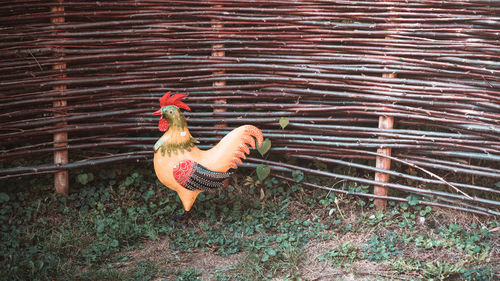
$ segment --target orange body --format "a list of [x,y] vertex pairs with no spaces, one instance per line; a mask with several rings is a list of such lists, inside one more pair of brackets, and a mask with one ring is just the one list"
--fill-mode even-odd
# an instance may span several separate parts
[[[167,187],[177,192],[181,200],[186,211],[190,210],[196,198],[201,190],[192,191],[181,186],[174,177],[173,172],[173,167],[182,160],[191,160],[196,162],[208,169],[217,172],[226,172],[231,168],[237,168],[237,164],[242,163],[240,159],[245,159],[245,154],[249,153],[248,145],[255,147],[255,142],[253,138],[255,137],[259,146],[262,144],[263,139],[262,132],[254,126],[248,125],[244,125],[233,130],[220,141],[216,146],[209,150],[203,151],[194,146],[189,149],[183,149],[167,152],[163,151],[155,145],[154,164],[155,172],[159,180]],[[172,145],[181,144],[186,142],[192,138],[186,126],[185,128],[169,128],[167,132],[158,140],[157,144]]]

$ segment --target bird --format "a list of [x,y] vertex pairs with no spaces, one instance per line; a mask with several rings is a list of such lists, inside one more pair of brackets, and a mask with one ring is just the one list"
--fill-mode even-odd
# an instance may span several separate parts
[[160,98],[160,109],[152,114],[160,117],[158,128],[163,134],[154,145],[154,169],[157,177],[161,183],[178,194],[185,211],[186,219],[198,195],[202,192],[215,190],[224,186],[232,173],[230,170],[237,168],[250,152],[249,146],[255,149],[255,139],[259,148],[263,142],[263,135],[260,129],[252,125],[244,125],[234,129],[222,138],[219,143],[209,150],[202,150],[195,146],[198,142],[190,133],[186,119],[181,110],[191,110],[189,106],[181,100],[188,95],[182,94],[171,95],[169,91]]

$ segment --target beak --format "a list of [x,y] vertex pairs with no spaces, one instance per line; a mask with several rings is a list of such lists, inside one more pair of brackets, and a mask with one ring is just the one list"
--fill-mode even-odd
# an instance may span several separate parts
[[161,115],[161,109],[156,111],[151,115],[153,115],[157,116]]

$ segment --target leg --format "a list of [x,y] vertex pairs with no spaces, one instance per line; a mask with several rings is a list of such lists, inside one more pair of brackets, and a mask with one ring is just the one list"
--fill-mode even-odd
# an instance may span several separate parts
[[184,223],[187,225],[188,225],[190,216],[190,212],[189,211],[185,211]]

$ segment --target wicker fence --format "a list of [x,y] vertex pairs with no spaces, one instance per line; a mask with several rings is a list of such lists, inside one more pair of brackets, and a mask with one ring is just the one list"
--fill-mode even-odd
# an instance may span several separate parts
[[[267,0],[257,1],[33,1],[2,1],[0,11],[0,93],[1,179],[39,174],[56,173],[64,179],[66,170],[98,164],[152,159],[152,145],[159,136],[156,118],[150,115],[158,106],[158,99],[167,91],[186,93],[193,112],[186,113],[192,134],[209,148],[231,129],[242,124],[257,124],[272,141],[271,154],[286,154],[296,159],[293,165],[254,157],[248,159],[248,167],[267,163],[280,178],[292,180],[289,171],[300,170],[308,174],[333,178],[330,186],[305,185],[349,194],[336,182],[340,180],[376,186],[380,195],[353,193],[361,196],[404,201],[409,194],[418,194],[421,204],[446,207],[478,213],[500,215],[500,167],[500,1],[442,1],[426,0],[404,1]],[[307,162],[326,163],[357,169],[357,176],[306,167]],[[382,195],[387,188],[403,191],[399,197]],[[32,160],[40,165],[28,166],[19,163],[19,158]],[[279,125],[280,117],[287,117],[290,123],[284,130]]]

